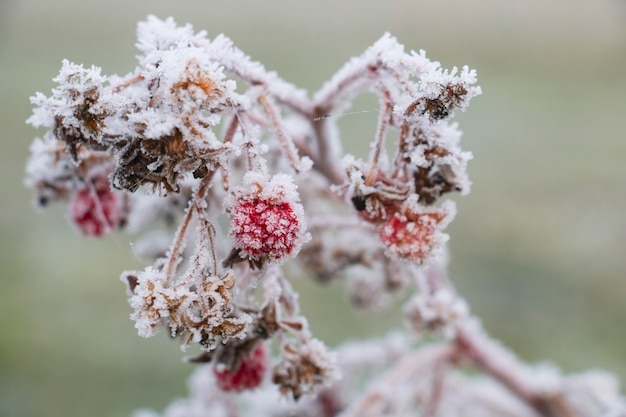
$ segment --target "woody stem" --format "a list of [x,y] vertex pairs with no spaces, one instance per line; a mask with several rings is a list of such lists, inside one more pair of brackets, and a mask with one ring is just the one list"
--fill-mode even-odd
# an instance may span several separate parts
[[185,216],[178,230],[174,241],[169,252],[168,259],[165,270],[166,276],[165,285],[169,285],[180,253],[184,247],[185,236],[189,225],[193,216],[195,209],[204,198],[209,189],[215,171],[212,171],[203,178],[198,189],[189,202]]

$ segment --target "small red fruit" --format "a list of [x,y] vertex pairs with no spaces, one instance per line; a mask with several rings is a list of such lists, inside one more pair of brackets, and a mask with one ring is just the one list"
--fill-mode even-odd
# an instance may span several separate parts
[[254,260],[260,260],[281,261],[297,253],[306,239],[304,216],[304,211],[299,201],[295,186],[289,177],[278,174],[268,181],[261,178],[255,178],[251,175],[246,178],[245,184],[234,192],[227,204],[230,217],[231,233],[238,248],[242,250],[243,254]]
[[75,193],[71,202],[70,211],[70,215],[71,219],[85,235],[99,237],[111,231],[118,225],[121,218],[121,202],[118,194],[111,190],[107,178],[95,179],[89,187],[80,190]]
[[266,257],[272,260],[282,259],[290,255],[299,244],[301,234],[301,224],[291,204],[285,202],[274,204],[264,200],[256,199],[251,201],[245,201],[235,206],[231,212],[231,223],[234,239],[249,257],[258,258]]
[[213,371],[216,378],[218,387],[222,390],[228,392],[239,392],[256,388],[262,383],[269,365],[269,357],[263,343],[259,343],[247,356],[242,359],[237,369],[232,370],[228,369],[220,370],[214,367]]
[[409,199],[402,207],[385,221],[379,229],[379,238],[385,246],[387,254],[396,258],[410,260],[421,264],[438,253],[448,239],[448,236],[440,231],[447,226],[454,216],[455,212],[454,203],[446,202],[440,208],[426,207],[420,206],[415,199]]

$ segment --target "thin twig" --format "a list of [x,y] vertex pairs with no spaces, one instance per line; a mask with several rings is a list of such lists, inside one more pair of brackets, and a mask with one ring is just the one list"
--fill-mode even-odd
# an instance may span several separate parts
[[406,383],[410,378],[420,374],[421,369],[439,361],[448,361],[454,354],[454,347],[444,344],[435,345],[424,347],[406,356],[395,365],[393,369],[366,392],[360,400],[354,402],[347,410],[340,414],[341,417],[361,417],[369,415],[367,411],[380,401],[386,397],[382,393]]
[[117,85],[113,88],[113,92],[117,93],[124,89],[125,88],[136,83],[144,80],[144,76],[141,74],[139,74],[135,76],[128,79]]
[[[338,103],[349,100],[351,95],[356,95],[355,91],[364,91],[366,88],[351,89],[352,86],[358,83],[367,83],[371,81],[367,76],[372,73],[375,73],[378,69],[377,63],[363,61],[361,66],[357,67],[352,71],[343,75],[339,80],[338,75],[342,73],[343,68],[338,71],[331,79],[328,83],[323,86],[315,95],[315,99],[313,105],[315,110],[315,117],[319,117],[324,118],[333,108],[337,107]],[[335,86],[331,90],[329,86]]]
[[378,171],[378,162],[383,149],[390,116],[393,108],[390,96],[388,92],[384,91],[381,98],[382,104],[381,103],[382,110],[379,117],[374,150],[370,162],[370,167],[365,183],[366,187],[372,185]]
[[235,114],[235,115],[231,120],[229,124],[223,140],[224,143],[231,143],[237,130],[240,124],[239,122],[239,118],[237,114]]
[[[565,400],[559,392],[540,387],[534,383],[535,379],[529,377],[533,372],[526,365],[516,359],[512,352],[506,349],[497,342],[493,340],[472,321],[461,321],[456,325],[455,342],[460,356],[468,359],[483,372],[498,381],[519,399],[529,406],[540,415],[546,417],[581,417]],[[443,288],[454,289],[452,284],[440,267],[432,267],[427,270],[422,290],[431,295],[436,293]]]
[[398,137],[398,144],[396,148],[396,153],[394,157],[394,161],[393,165],[394,169],[390,177],[395,178],[398,176],[402,169],[406,167],[406,163],[405,165],[402,160],[406,158],[405,153],[404,155],[407,145],[407,139],[409,131],[409,127],[408,123],[402,123]]
[[434,365],[432,385],[432,389],[422,417],[435,417],[436,414],[443,395],[444,382],[449,361],[439,360]]
[[176,233],[176,236],[168,256],[168,259],[165,270],[166,276],[165,283],[166,287],[171,281],[171,280],[179,254],[182,250],[184,245],[184,240],[187,229],[192,219],[195,206],[199,204],[200,201],[204,199],[208,190],[215,171],[212,171],[205,176],[202,180],[199,187],[194,196],[190,199],[185,216],[179,228]]
[[316,157],[310,156],[314,163],[314,167],[320,172],[333,184],[337,185],[343,183],[345,180],[345,176],[339,168],[340,164],[338,158],[333,151],[333,147],[331,143],[331,138],[328,131],[329,127],[327,119],[321,119],[318,121],[314,121],[312,117],[310,120],[317,144],[318,152]]
[[297,149],[294,143],[290,137],[286,132],[280,120],[277,110],[267,95],[261,95],[258,100],[271,120],[277,136],[285,154],[287,157],[292,167],[296,172],[300,172],[300,161]]
[[562,396],[557,392],[547,392],[532,385],[528,378],[523,377],[528,373],[524,365],[514,360],[511,353],[495,342],[491,340],[481,332],[476,332],[461,325],[457,327],[456,338],[456,343],[460,351],[459,353],[470,360],[484,372],[497,380],[519,398],[530,406],[542,416],[547,417],[582,417],[566,404]]
[[213,271],[213,275],[217,276],[218,270],[217,272],[217,267],[218,263],[215,248],[215,236],[216,232],[215,228],[211,222],[207,220],[208,234],[209,240],[209,244]]

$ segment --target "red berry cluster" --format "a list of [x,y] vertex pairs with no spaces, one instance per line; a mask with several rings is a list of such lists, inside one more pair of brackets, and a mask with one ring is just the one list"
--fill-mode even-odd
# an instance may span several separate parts
[[237,246],[243,254],[253,260],[264,261],[280,261],[294,255],[299,251],[306,236],[305,232],[304,211],[296,191],[296,187],[288,176],[279,174],[268,180],[266,177],[250,173],[244,180],[244,185],[236,190],[226,204],[230,215],[231,233]]
[[447,239],[447,235],[440,232],[451,220],[454,214],[454,207],[449,203],[440,208],[430,208],[415,206],[408,202],[385,221],[380,227],[378,231],[380,239],[385,246],[389,254],[395,257],[422,263],[434,255],[437,250],[441,248]]
[[256,388],[262,383],[269,364],[269,357],[264,344],[260,342],[249,354],[242,359],[237,369],[233,370],[228,369],[220,370],[214,367],[213,371],[216,378],[217,384],[220,389],[227,392],[239,392]]
[[73,197],[70,206],[70,217],[73,223],[87,236],[99,237],[107,233],[117,227],[121,219],[122,213],[120,195],[111,190],[107,177],[93,179],[89,186],[77,191]]
[[290,255],[299,244],[301,233],[301,225],[299,219],[290,203],[284,202],[276,204],[260,199],[245,201],[235,206],[231,213],[231,224],[234,238],[247,255],[256,259],[266,257],[272,260],[282,259]]

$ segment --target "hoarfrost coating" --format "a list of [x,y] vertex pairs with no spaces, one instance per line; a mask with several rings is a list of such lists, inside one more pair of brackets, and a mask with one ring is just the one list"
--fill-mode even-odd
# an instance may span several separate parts
[[[40,207],[53,202],[67,202],[70,221],[87,237],[95,238],[119,231],[129,232],[146,267],[121,273],[138,336],[153,337],[163,329],[186,349],[192,344],[199,353],[188,361],[202,365],[191,379],[190,398],[174,402],[162,415],[169,417],[202,415],[231,416],[433,416],[596,417],[624,417],[626,407],[614,380],[602,373],[564,376],[553,366],[528,366],[486,333],[447,275],[447,227],[457,212],[451,196],[471,191],[466,167],[473,155],[461,149],[461,130],[451,119],[481,93],[474,69],[444,69],[421,52],[408,51],[388,33],[344,66],[311,96],[251,59],[222,34],[212,39],[186,25],[150,16],[137,27],[138,66],[125,75],[103,75],[100,68],[63,61],[50,97],[38,92],[31,100],[35,108],[27,123],[47,131],[32,143],[25,184],[33,189]],[[334,351],[313,334],[290,278],[309,276],[322,283],[347,278],[349,297],[356,308],[375,309],[405,297],[406,332],[378,340],[348,342]],[[379,100],[376,129],[372,132],[368,158],[361,159],[343,152],[342,141],[350,140],[330,115],[341,114],[362,93],[373,93]],[[271,361],[264,353],[269,346],[275,347]],[[140,411],[137,415],[156,416],[152,411]]]

